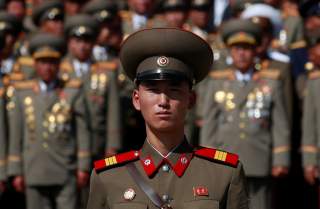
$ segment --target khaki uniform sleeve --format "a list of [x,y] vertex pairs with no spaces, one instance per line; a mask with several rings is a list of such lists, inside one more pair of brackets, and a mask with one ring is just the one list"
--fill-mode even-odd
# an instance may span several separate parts
[[91,175],[90,182],[90,189],[88,202],[87,207],[87,209],[109,209],[109,205],[108,207],[106,200],[107,200],[107,194],[103,185],[98,175],[95,170],[93,170]]
[[315,101],[317,95],[315,94],[312,83],[313,81],[308,80],[307,83],[306,90],[306,94],[304,100],[303,112],[302,129],[302,150],[303,166],[306,166],[311,165],[315,166],[318,164],[317,159],[318,153],[317,142],[320,130],[317,127],[319,123],[317,119],[317,109]]
[[284,166],[288,167],[290,163],[290,137],[289,126],[283,98],[284,98],[283,86],[281,81],[277,81],[274,91],[274,98],[272,110],[271,124],[271,128],[273,144],[273,161],[272,166]]
[[229,187],[227,201],[226,205],[226,209],[248,209],[249,207],[249,198],[248,191],[246,183],[246,180],[242,164],[239,161],[237,168],[234,169],[232,177],[230,186]]
[[118,86],[117,81],[117,72],[115,71],[111,73],[110,84],[107,105],[108,105],[107,114],[107,136],[106,149],[110,148],[121,149],[122,147],[121,123],[120,108],[120,95]]
[[23,144],[23,134],[24,130],[23,126],[23,122],[21,102],[19,99],[18,92],[15,91],[14,95],[10,98],[9,97],[7,105],[9,128],[8,126],[9,134],[9,145],[8,168],[8,175],[10,176],[14,176],[23,175],[23,164],[22,160]]
[[6,124],[5,121],[5,108],[4,95],[3,97],[4,92],[4,88],[0,88],[0,181],[6,180],[6,171],[7,147],[7,141],[5,133]]
[[88,120],[89,116],[88,115],[87,105],[86,107],[84,97],[84,93],[81,88],[81,90],[79,94],[79,96],[75,102],[75,118],[76,124],[75,124],[78,154],[78,169],[82,171],[89,171],[91,162],[90,147],[90,136]]

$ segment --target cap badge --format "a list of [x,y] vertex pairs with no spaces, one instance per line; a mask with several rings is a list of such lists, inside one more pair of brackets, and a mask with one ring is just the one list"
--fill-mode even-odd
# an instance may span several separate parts
[[136,195],[135,191],[131,188],[128,188],[124,193],[124,199],[129,201],[134,199],[134,198]]
[[151,164],[151,160],[150,159],[146,159],[144,162],[145,165],[148,166]]
[[169,59],[168,58],[164,56],[160,56],[159,58],[158,56],[157,63],[160,67],[162,67],[167,66],[169,63]]
[[187,164],[188,163],[188,159],[186,157],[182,157],[181,160],[182,165],[183,164]]

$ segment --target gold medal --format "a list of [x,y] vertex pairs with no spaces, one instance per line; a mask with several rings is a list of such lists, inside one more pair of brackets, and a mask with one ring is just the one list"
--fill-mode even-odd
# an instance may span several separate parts
[[51,123],[55,123],[56,119],[55,116],[51,114],[51,115],[48,116],[48,121]]
[[225,99],[226,93],[223,91],[219,91],[215,93],[215,101],[219,103],[222,103]]
[[66,121],[66,117],[62,114],[58,114],[56,118],[57,118],[57,123],[64,123]]
[[233,100],[234,98],[234,94],[229,92],[229,93],[226,94],[226,98],[229,100]]
[[56,113],[60,111],[61,107],[60,103],[57,103],[53,105],[52,110],[53,113]]
[[31,97],[26,97],[24,100],[24,104],[28,106],[32,104],[32,100]]
[[34,108],[31,106],[30,106],[25,109],[25,113],[28,114],[28,115],[33,113],[34,112]]

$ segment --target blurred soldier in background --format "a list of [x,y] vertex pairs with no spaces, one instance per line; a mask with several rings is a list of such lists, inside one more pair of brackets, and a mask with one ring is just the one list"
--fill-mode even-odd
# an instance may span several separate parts
[[185,0],[164,0],[162,3],[161,8],[163,15],[164,27],[173,27],[183,29],[188,29],[186,23],[186,21],[188,17],[189,5],[187,1]]
[[76,186],[82,187],[86,185],[89,177],[88,172],[90,168],[90,141],[88,125],[87,121],[88,117],[85,107],[84,95],[81,89],[82,81],[75,79],[64,82],[58,78],[59,66],[60,60],[63,54],[65,45],[63,39],[49,34],[39,34],[34,36],[30,42],[30,51],[35,62],[34,66],[38,76],[35,80],[18,82],[14,84],[14,93],[7,105],[8,109],[9,123],[10,146],[9,151],[9,164],[8,169],[9,175],[14,176],[13,183],[14,188],[18,191],[26,191],[27,203],[27,209],[60,208],[64,208],[69,209],[76,208]]
[[222,33],[223,39],[230,50],[230,54],[233,60],[233,66],[228,69],[220,71],[215,71],[210,74],[211,78],[208,85],[207,93],[204,104],[204,123],[201,132],[200,144],[206,146],[211,146],[237,152],[243,161],[249,186],[250,204],[252,208],[267,209],[272,209],[270,197],[271,192],[270,183],[270,176],[278,177],[287,175],[289,164],[289,153],[290,149],[289,140],[289,130],[283,97],[283,90],[282,83],[280,79],[280,71],[277,69],[270,69],[270,66],[264,66],[260,70],[256,69],[254,60],[256,53],[256,47],[259,46],[261,39],[261,30],[259,26],[249,20],[232,20],[224,25]]

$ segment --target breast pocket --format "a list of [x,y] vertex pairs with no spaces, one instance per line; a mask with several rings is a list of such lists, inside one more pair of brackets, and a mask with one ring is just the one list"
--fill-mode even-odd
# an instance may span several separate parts
[[113,205],[112,209],[148,209],[148,206],[146,204],[140,203],[135,203],[129,202],[131,203],[118,203]]
[[208,199],[206,200],[198,200],[187,202],[184,203],[183,209],[219,209],[219,202],[215,200],[212,200]]

